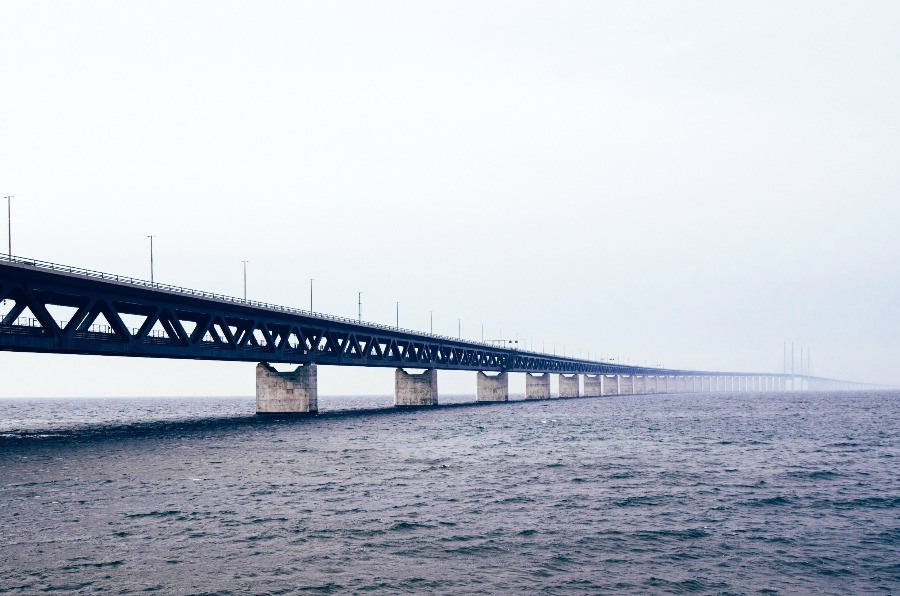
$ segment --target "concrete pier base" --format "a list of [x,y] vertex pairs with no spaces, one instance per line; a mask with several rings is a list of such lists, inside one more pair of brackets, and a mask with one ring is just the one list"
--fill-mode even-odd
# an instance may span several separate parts
[[437,373],[436,369],[430,369],[418,374],[409,373],[403,369],[398,368],[395,372],[395,391],[394,406],[434,406],[438,404]]
[[634,394],[648,394],[647,385],[647,379],[646,375],[633,375],[633,389]]
[[579,378],[578,374],[568,376],[563,374],[559,374],[559,398],[571,398],[580,396]]
[[584,397],[597,397],[601,396],[601,386],[600,375],[596,375],[584,374]]
[[526,394],[525,396],[527,400],[545,399],[549,399],[551,395],[550,382],[550,373],[544,373],[539,375],[530,373],[526,373],[525,382],[526,380]]
[[277,415],[281,416],[300,415],[313,415],[317,413],[317,368],[315,364],[309,364],[297,367],[294,371],[281,373],[267,363],[262,362],[256,366],[256,413],[260,415]]
[[619,395],[634,395],[634,377],[631,375],[619,375]]
[[505,402],[509,400],[508,381],[508,373],[504,371],[494,376],[490,376],[480,371],[477,374],[477,383],[476,402]]
[[619,395],[619,375],[603,375],[601,378],[601,393],[603,396],[614,395]]
[[658,377],[655,375],[646,375],[644,376],[646,392],[644,393],[653,394],[659,393],[658,392],[657,386],[658,382]]
[[700,391],[706,393],[712,392],[711,385],[711,378],[707,376],[703,376],[699,378],[701,382],[700,385]]

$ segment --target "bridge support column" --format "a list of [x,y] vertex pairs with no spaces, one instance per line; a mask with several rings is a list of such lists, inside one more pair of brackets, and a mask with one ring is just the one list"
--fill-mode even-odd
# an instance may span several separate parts
[[395,391],[394,406],[438,406],[437,373],[436,369],[429,369],[419,374],[410,373],[399,367],[395,372]]
[[658,375],[656,378],[656,393],[660,394],[669,393],[669,379],[667,375]]
[[559,398],[566,398],[579,397],[580,393],[579,380],[579,375],[576,374],[569,376],[563,374],[559,374]]
[[619,375],[601,375],[601,396],[619,395]]
[[551,395],[550,384],[550,373],[545,373],[538,375],[526,372],[526,399],[530,400],[539,399],[549,399]]
[[648,394],[647,383],[647,375],[632,375],[633,383],[633,390],[634,394]]
[[619,395],[634,395],[634,377],[631,375],[619,375]]
[[504,371],[494,376],[490,376],[480,371],[477,374],[477,385],[476,402],[503,402],[508,401],[508,373]]
[[294,371],[281,373],[267,363],[258,363],[256,370],[256,414],[261,415],[311,415],[317,413],[317,369],[316,364],[309,364],[297,367]]
[[646,393],[651,394],[659,393],[658,392],[657,386],[658,382],[658,377],[655,375],[644,375],[645,381]]
[[601,396],[601,381],[600,379],[601,375],[596,375],[584,374],[584,397],[597,397]]
[[710,384],[711,378],[708,376],[700,376],[700,392],[707,393],[711,392],[711,382]]

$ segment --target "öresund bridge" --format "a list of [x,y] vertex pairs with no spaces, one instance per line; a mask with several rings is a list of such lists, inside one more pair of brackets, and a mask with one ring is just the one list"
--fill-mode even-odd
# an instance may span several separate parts
[[[305,414],[317,412],[317,365],[395,367],[395,406],[432,406],[438,403],[437,370],[467,370],[477,372],[476,402],[507,402],[509,373],[526,374],[526,400],[551,398],[550,374],[558,374],[558,398],[665,393],[716,392],[769,392],[866,389],[874,386],[806,375],[688,370],[622,365],[509,348],[333,316],[8,255],[0,256],[0,298],[5,306],[0,323],[0,350],[27,352],[256,362],[256,401],[258,414]],[[298,364],[293,372],[277,372],[270,363]],[[414,374],[405,369],[425,370]]]

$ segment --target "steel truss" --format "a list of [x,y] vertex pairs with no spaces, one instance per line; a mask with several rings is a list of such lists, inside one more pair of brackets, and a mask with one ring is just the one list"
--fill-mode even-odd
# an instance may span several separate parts
[[[628,367],[491,347],[486,345],[384,327],[245,304],[108,279],[102,279],[14,262],[0,262],[0,298],[5,304],[0,325],[0,350],[124,356],[292,363],[471,370],[582,373],[621,373]],[[50,311],[68,310],[68,316],[62,320]]]
[[[4,256],[0,262],[0,298],[5,306],[0,309],[0,349],[5,351],[285,363],[315,363],[328,365],[577,374],[725,375],[754,373],[703,372],[618,365],[510,349],[312,313],[78,269]],[[64,319],[53,314],[61,310],[69,312]]]

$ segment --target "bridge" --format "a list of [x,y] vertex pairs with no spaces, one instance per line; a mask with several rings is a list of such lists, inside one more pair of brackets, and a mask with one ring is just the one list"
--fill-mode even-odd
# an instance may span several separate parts
[[[805,375],[687,370],[623,365],[503,347],[302,310],[4,254],[0,258],[0,299],[3,303],[0,324],[0,351],[257,362],[256,392],[258,414],[305,414],[317,412],[317,365],[395,367],[395,406],[429,406],[438,404],[437,370],[467,370],[477,372],[476,402],[508,401],[508,374],[526,374],[526,399],[550,399],[550,374],[558,374],[558,397],[594,397],[632,394],[747,391],[768,392],[864,389],[871,385]],[[298,364],[292,372],[278,372],[271,363]]]

